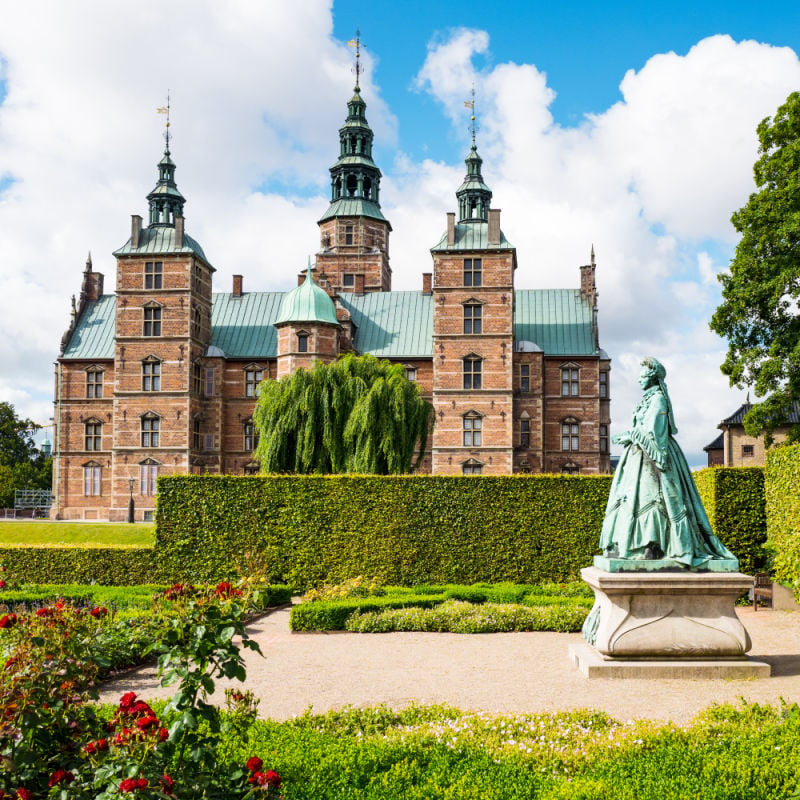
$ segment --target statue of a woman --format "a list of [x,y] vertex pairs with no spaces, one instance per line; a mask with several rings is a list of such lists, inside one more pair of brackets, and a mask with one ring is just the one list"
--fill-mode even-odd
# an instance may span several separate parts
[[737,561],[713,533],[685,458],[674,437],[677,432],[672,407],[664,380],[666,371],[659,361],[651,357],[643,360],[639,382],[644,394],[634,411],[631,430],[613,438],[616,443],[624,445],[624,451],[614,475],[602,529],[600,545],[605,557],[616,559],[653,560],[668,559],[688,568],[701,568],[715,558]]

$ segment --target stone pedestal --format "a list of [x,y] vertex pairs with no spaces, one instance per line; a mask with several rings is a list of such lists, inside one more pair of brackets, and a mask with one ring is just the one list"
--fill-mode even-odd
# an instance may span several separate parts
[[595,567],[582,569],[582,577],[595,591],[595,604],[584,628],[584,636],[591,647],[571,649],[571,658],[588,677],[600,677],[606,664],[607,677],[744,677],[769,675],[769,665],[751,661],[745,655],[751,646],[750,638],[735,613],[735,601],[752,586],[752,578],[737,572],[640,572],[608,572]]

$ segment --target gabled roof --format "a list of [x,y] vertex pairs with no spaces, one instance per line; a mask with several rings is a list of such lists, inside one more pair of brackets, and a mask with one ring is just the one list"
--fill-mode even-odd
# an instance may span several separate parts
[[595,346],[593,326],[593,310],[590,301],[577,289],[551,289],[547,290],[515,290],[514,340],[532,342],[541,347],[546,355],[576,356],[581,355],[600,355]]
[[88,303],[81,316],[61,357],[73,359],[105,360],[114,358],[115,313],[116,305],[116,295],[103,295],[99,300]]
[[707,452],[711,450],[724,450],[724,433],[720,433],[714,440],[702,449]]
[[175,228],[170,226],[152,226],[141,229],[139,236],[139,247],[132,248],[130,239],[121,247],[112,254],[116,256],[132,254],[156,254],[193,253],[199,256],[208,263],[207,259],[200,245],[191,237],[184,233],[182,246],[177,248],[175,238]]
[[512,244],[508,241],[501,230],[500,235],[500,244],[489,244],[488,237],[488,222],[476,222],[456,223],[455,228],[454,245],[448,245],[446,232],[435,246],[431,248],[431,252],[469,250],[502,249],[514,249]]
[[[752,403],[746,402],[740,406],[734,414],[723,420],[719,425],[743,425],[743,419],[745,415],[752,407]],[[800,410],[797,401],[795,401],[792,409],[783,424],[796,424],[800,423]]]

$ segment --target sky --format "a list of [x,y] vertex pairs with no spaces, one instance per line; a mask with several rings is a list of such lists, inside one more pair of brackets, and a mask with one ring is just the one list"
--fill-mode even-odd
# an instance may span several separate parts
[[707,326],[720,297],[717,275],[727,267],[738,239],[729,219],[755,189],[751,170],[757,154],[756,126],[800,86],[800,7],[795,3],[636,3],[446,2],[409,0],[401,4],[306,0],[298,3],[192,0],[119,4],[93,0],[0,2],[0,399],[12,402],[19,414],[45,424],[52,415],[53,366],[88,252],[113,292],[116,266],[111,252],[128,240],[131,214],[145,214],[163,144],[163,117],[156,113],[170,91],[176,180],[186,199],[187,228],[217,269],[215,291],[229,291],[232,273],[244,274],[245,290],[287,291],[318,244],[317,220],[328,206],[329,168],[338,156],[338,133],[353,86],[353,51],[346,45],[359,27],[363,43],[361,88],[375,136],[374,156],[383,173],[382,209],[392,224],[391,259],[395,289],[419,289],[463,176],[469,141],[467,99],[475,85],[479,151],[505,235],[518,248],[517,288],[574,288],[593,244],[596,252],[601,345],[612,358],[612,433],[626,429],[639,393],[636,377],[642,357],[655,356],[665,364],[682,445],[692,466],[706,463],[702,447],[716,437],[718,421],[734,412],[746,396],[718,371],[727,346]]

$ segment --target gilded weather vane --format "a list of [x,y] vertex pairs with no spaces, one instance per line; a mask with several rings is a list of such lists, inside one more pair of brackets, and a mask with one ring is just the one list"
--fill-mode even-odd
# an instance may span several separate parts
[[166,107],[164,106],[157,108],[157,113],[166,115],[165,131],[164,136],[167,151],[169,151],[170,137],[171,137],[170,130],[170,99],[169,90],[168,90]]
[[475,87],[473,82],[471,93],[471,99],[467,101],[464,101],[464,106],[471,110],[471,123],[470,128],[472,140],[472,146],[475,147],[476,143],[476,132],[478,128],[476,121],[475,108]]
[[356,88],[359,88],[360,76],[362,69],[360,62],[360,51],[361,47],[360,36],[360,31],[357,27],[356,38],[348,41],[347,46],[355,49],[355,64],[353,71],[356,77]]

